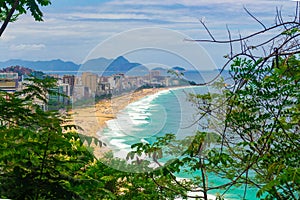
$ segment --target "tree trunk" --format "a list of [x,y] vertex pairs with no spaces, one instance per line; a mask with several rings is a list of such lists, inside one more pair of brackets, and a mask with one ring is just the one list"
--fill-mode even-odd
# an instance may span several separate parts
[[0,37],[1,37],[3,33],[11,19],[13,15],[13,14],[15,11],[19,3],[19,0],[15,0],[15,1],[7,16],[2,25],[0,29]]

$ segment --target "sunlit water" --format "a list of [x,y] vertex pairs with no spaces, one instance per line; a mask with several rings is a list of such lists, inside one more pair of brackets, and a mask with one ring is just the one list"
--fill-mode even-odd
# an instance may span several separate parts
[[[189,93],[206,93],[209,89],[205,87],[191,87],[189,88],[172,89],[159,92],[153,95],[148,96],[140,100],[129,105],[117,115],[117,118],[109,121],[107,121],[107,127],[102,134],[103,137],[108,146],[113,149],[115,156],[125,158],[130,149],[130,145],[141,142],[146,142],[151,143],[155,141],[156,137],[162,136],[168,133],[174,133],[178,139],[188,136],[194,135],[195,131],[200,128],[194,123],[197,118],[196,114],[197,110],[193,106],[187,99]],[[225,195],[226,199],[242,199],[244,192],[244,187],[236,188],[232,187]],[[212,174],[208,177],[210,184],[217,185],[227,183],[227,180],[219,178]],[[256,200],[256,189],[249,188],[245,199],[252,200]],[[197,176],[197,174],[189,175],[181,172],[178,176],[186,178],[192,178],[192,176]],[[221,194],[225,191],[218,190],[210,192],[213,194],[219,193]]]

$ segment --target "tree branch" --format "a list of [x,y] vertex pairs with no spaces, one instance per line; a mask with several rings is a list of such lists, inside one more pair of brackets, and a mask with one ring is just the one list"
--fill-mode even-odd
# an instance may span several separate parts
[[12,17],[14,12],[15,12],[16,9],[19,4],[19,0],[15,0],[14,3],[11,8],[7,16],[2,25],[0,29],[0,37],[1,37],[6,28]]
[[249,15],[262,26],[264,26],[262,27],[266,30],[267,29],[266,26],[253,15],[248,11],[248,8],[247,10],[245,6],[244,9],[247,13]]

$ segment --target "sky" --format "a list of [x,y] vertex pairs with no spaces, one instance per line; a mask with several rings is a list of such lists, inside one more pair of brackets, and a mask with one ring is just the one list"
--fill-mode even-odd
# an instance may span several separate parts
[[287,0],[179,0],[69,0],[52,0],[52,5],[42,8],[44,15],[44,22],[35,22],[29,14],[21,16],[19,20],[9,25],[0,41],[0,61],[5,61],[10,59],[41,60],[61,59],[67,61],[72,61],[79,64],[87,60],[99,57],[114,58],[121,55],[133,62],[154,63],[164,65],[173,65],[187,63],[194,65],[202,65],[203,69],[211,68],[213,64],[218,69],[225,61],[223,57],[229,50],[228,46],[203,43],[188,42],[184,39],[209,39],[209,36],[199,21],[203,20],[216,39],[228,39],[226,25],[231,30],[233,38],[239,35],[245,36],[263,28],[249,16],[242,7],[245,7],[258,18],[267,25],[274,25],[275,19],[276,7],[281,9],[284,17],[288,20],[295,11],[295,2]]

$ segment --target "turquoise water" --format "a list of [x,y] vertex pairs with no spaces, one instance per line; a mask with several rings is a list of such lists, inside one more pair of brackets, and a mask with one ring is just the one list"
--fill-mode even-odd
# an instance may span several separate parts
[[161,91],[153,95],[148,96],[136,102],[130,104],[125,109],[118,113],[117,118],[112,120],[107,121],[107,127],[101,135],[104,136],[104,140],[109,146],[113,148],[116,155],[120,155],[120,157],[129,151],[132,144],[140,142],[148,142],[150,143],[154,141],[156,137],[162,136],[168,133],[176,134],[177,138],[183,138],[187,136],[193,135],[198,128],[198,126],[192,124],[195,122],[196,112],[191,103],[187,101],[187,93],[195,93],[200,88],[186,88],[184,89],[177,89]]
[[[238,187],[240,188],[235,187],[231,187],[225,194],[224,196],[226,199],[227,200],[239,200],[243,199],[245,186],[243,187]],[[213,174],[208,174],[208,177],[209,185],[214,185],[216,186],[228,183],[229,181],[225,179],[220,178]],[[257,200],[260,198],[256,198],[257,189],[256,188],[252,188],[248,186],[247,188],[247,192],[245,198],[247,200]],[[178,174],[179,177],[186,178],[191,178],[196,176],[200,176],[200,171],[199,173],[195,173],[192,175],[190,175],[183,173]],[[211,190],[210,193],[211,194],[215,195],[218,194],[223,194],[224,192],[224,190]]]
[[[206,93],[209,89],[205,87],[191,87],[189,88],[185,88],[162,91],[156,94],[144,98],[129,105],[117,115],[117,118],[107,122],[107,127],[101,135],[104,136],[104,140],[113,151],[115,156],[125,158],[130,149],[130,145],[140,142],[147,142],[152,143],[156,137],[162,136],[167,133],[174,133],[178,139],[193,135],[200,127],[194,123],[197,118],[197,111],[190,102],[187,101],[187,93]],[[244,191],[244,188],[231,188],[225,195],[225,199],[242,199]],[[226,180],[217,177],[212,174],[208,176],[210,183],[217,185],[226,183]],[[246,199],[251,200],[256,200],[255,195],[257,190],[250,188],[248,188]],[[186,178],[192,178],[192,176],[182,173],[178,176]],[[214,196],[217,192],[221,194],[224,192],[216,190],[211,192]],[[197,174],[193,174],[195,177]]]

